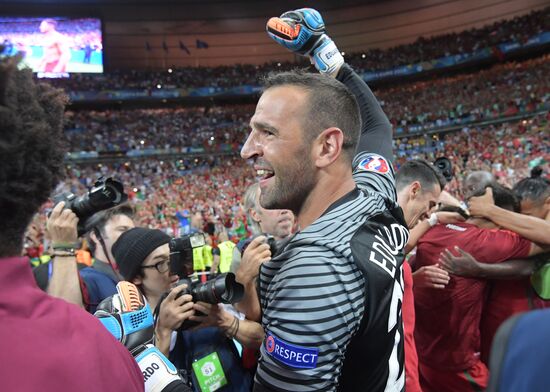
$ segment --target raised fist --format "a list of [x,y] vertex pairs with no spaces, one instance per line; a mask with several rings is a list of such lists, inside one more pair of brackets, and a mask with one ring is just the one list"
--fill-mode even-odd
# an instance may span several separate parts
[[321,73],[332,74],[336,73],[344,62],[342,55],[331,38],[326,35],[324,22],[318,11],[310,8],[304,8],[296,10],[284,12],[280,17],[271,17],[267,23],[266,29],[269,36],[278,43],[291,51],[301,55],[310,56],[312,62]]

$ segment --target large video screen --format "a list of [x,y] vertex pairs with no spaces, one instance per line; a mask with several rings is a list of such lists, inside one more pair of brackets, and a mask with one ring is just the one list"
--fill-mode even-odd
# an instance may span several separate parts
[[73,73],[103,73],[103,48],[101,20],[96,18],[40,17],[0,17],[0,43],[3,47],[2,55],[13,55],[20,53],[23,57],[24,64],[28,66],[41,77],[66,77]]

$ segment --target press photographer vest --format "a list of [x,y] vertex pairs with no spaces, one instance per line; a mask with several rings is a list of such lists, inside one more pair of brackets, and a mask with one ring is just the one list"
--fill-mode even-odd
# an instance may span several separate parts
[[211,267],[213,262],[213,258],[212,247],[209,245],[204,245],[206,246],[202,247],[203,251],[204,265],[209,268]]
[[218,245],[220,252],[220,256],[219,273],[225,273],[230,271],[231,264],[233,256],[233,250],[236,245],[231,241],[224,241]]
[[204,246],[202,247],[198,247],[193,249],[193,270],[196,271],[204,271],[205,269],[204,250]]

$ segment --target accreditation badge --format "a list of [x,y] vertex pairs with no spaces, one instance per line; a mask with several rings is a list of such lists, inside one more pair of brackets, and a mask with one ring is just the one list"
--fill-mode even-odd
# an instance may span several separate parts
[[201,392],[212,392],[217,390],[228,384],[227,378],[225,376],[217,351],[210,354],[192,363],[193,370],[198,381]]

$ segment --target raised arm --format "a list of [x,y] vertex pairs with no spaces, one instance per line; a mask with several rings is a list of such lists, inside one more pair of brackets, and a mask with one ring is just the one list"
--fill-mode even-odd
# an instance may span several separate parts
[[378,101],[371,90],[361,77],[348,65],[344,63],[337,74],[336,79],[343,83],[349,88],[356,98],[360,109],[362,124],[361,133],[356,153],[367,152],[375,153],[380,155],[389,161],[393,161],[392,144],[392,126]]
[[280,17],[270,19],[267,25],[267,31],[269,36],[282,46],[297,54],[309,57],[311,62],[320,73],[333,77],[344,84],[354,95],[359,105],[362,123],[360,137],[353,165],[354,171],[361,170],[362,174],[353,176],[357,185],[367,190],[381,193],[390,199],[396,201],[396,196],[393,169],[391,163],[393,158],[392,149],[392,127],[375,96],[365,82],[344,62],[344,58],[334,42],[326,33],[325,24],[320,14],[312,9],[305,8],[286,12]]
[[489,219],[499,226],[503,228],[517,233],[525,238],[542,245],[550,245],[550,222],[542,219],[510,211],[499,207],[494,204],[492,188],[488,187],[484,195],[470,198],[469,203],[469,211],[472,216],[480,216]]
[[70,209],[64,209],[65,202],[60,202],[55,206],[50,215],[47,222],[47,229],[52,240],[53,253],[52,262],[52,271],[47,290],[48,294],[79,306],[83,307],[82,295],[77,267],[76,258],[74,252],[76,247],[78,218]]

